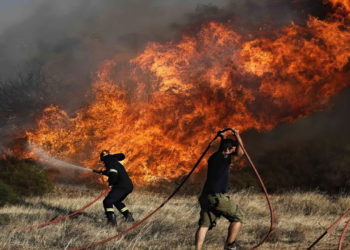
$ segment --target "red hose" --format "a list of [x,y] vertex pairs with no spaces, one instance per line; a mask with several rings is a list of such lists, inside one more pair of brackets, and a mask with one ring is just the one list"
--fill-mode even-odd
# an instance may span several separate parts
[[338,250],[342,250],[343,245],[346,235],[347,232],[350,225],[350,219],[349,219],[345,226],[344,227],[344,228],[341,235],[340,240],[339,238]]
[[269,209],[270,213],[270,227],[268,232],[264,238],[255,246],[251,249],[256,249],[266,241],[273,230],[274,229],[275,221],[275,214],[272,207],[268,192],[262,179],[254,164],[251,159],[244,146],[240,143],[240,145],[251,166],[259,181],[264,193]]
[[59,222],[79,213],[91,206],[100,199],[107,194],[110,190],[109,186],[108,188],[95,199],[81,208],[69,214],[55,219],[50,221],[41,223],[27,227],[20,229],[21,230],[27,230],[42,227],[55,223]]
[[340,223],[341,219],[342,219],[349,214],[350,214],[350,208],[347,210],[335,221],[320,235],[307,249],[308,250],[312,249],[324,236],[332,232],[339,223]]

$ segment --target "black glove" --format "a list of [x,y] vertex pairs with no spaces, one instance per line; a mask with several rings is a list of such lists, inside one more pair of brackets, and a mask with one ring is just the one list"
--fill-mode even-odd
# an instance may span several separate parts
[[104,172],[100,170],[93,170],[94,173],[101,174]]

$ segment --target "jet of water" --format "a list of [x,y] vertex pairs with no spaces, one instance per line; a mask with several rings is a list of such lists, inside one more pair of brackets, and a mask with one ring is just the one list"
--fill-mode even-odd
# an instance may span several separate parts
[[29,148],[31,152],[35,153],[40,159],[42,161],[48,164],[49,165],[56,167],[61,167],[78,170],[90,172],[94,171],[91,169],[85,168],[81,166],[66,162],[58,159],[50,155],[37,145],[33,143],[28,143],[28,148]]

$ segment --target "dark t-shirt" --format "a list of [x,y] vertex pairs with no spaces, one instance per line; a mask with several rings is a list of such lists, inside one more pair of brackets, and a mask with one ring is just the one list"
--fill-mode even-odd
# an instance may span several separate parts
[[224,156],[221,152],[217,152],[210,156],[208,162],[207,179],[204,186],[202,193],[205,194],[226,193],[228,189],[229,178],[229,174],[231,159],[231,154],[230,156],[229,154],[227,158],[224,158]]
[[103,173],[108,176],[108,183],[114,187],[117,187],[132,191],[131,190],[133,189],[133,184],[126,171],[124,167],[119,161],[121,161],[125,159],[125,158],[124,154],[120,153],[121,154],[110,154],[103,157],[103,161],[105,165],[106,169],[107,170]]

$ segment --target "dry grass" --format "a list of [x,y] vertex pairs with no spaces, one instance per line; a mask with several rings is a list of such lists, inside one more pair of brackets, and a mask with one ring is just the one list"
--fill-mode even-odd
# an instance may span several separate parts
[[[105,227],[105,221],[101,201],[89,208],[81,215],[46,227],[29,231],[17,230],[24,226],[46,221],[74,210],[91,201],[94,197],[98,196],[98,192],[82,188],[61,188],[57,189],[55,193],[41,198],[28,198],[25,204],[13,206],[5,206],[0,209],[0,222],[1,226],[0,249],[64,249],[68,247],[77,247],[112,236],[130,226],[118,215],[119,223],[117,228]],[[325,228],[345,210],[350,207],[350,198],[345,196],[331,197],[317,193],[292,193],[271,196],[277,215],[277,226],[270,238],[260,249],[304,249],[323,232]],[[194,234],[197,227],[199,208],[196,196],[176,196],[154,217],[138,229],[121,238],[110,242],[96,249],[193,249]],[[232,194],[233,199],[240,204],[246,214],[246,219],[239,238],[240,244],[248,249],[260,240],[265,234],[269,225],[269,215],[263,195],[246,192]],[[141,218],[163,201],[166,196],[155,193],[135,191],[126,201],[137,220]],[[222,249],[228,224],[224,219],[220,219],[216,228],[209,232],[205,244],[206,249]],[[336,231],[325,237],[315,249],[336,249],[341,230],[339,226]]]

